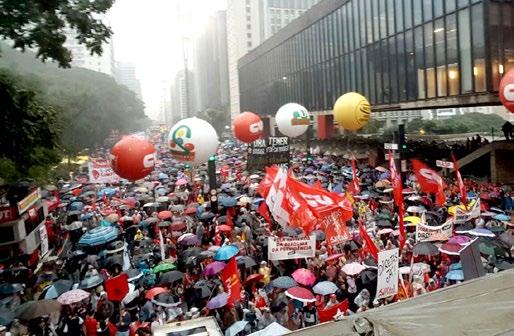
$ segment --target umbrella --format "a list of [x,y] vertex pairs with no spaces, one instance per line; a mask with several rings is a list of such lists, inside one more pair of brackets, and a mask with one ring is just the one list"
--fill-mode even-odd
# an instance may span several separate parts
[[305,303],[308,302],[315,302],[316,300],[314,296],[311,291],[305,288],[301,287],[294,287],[287,289],[285,293],[286,295],[287,296],[291,298]]
[[187,227],[185,222],[181,221],[176,221],[178,222],[174,222],[169,225],[170,229],[174,231],[179,231],[183,230]]
[[75,201],[70,204],[69,203],[68,210],[73,211],[80,211],[84,208],[85,204],[84,203],[79,201]]
[[4,283],[0,285],[0,294],[3,295],[10,295],[19,292],[23,291],[23,287],[21,284],[15,283],[14,284],[8,283]]
[[128,284],[129,289],[128,293],[126,295],[122,300],[124,304],[128,304],[138,297],[139,295],[139,290],[137,290],[135,289],[135,285],[131,283]]
[[58,297],[57,301],[62,304],[65,305],[74,304],[72,303],[77,303],[89,297],[90,295],[89,293],[81,289],[76,289],[69,291],[62,294]]
[[180,280],[184,277],[184,273],[183,273],[179,271],[171,271],[165,273],[160,276],[160,284],[168,283],[172,283],[176,281]]
[[83,235],[80,239],[78,243],[79,245],[90,246],[95,246],[104,244],[117,239],[118,235],[118,230],[114,227],[111,226],[107,227],[101,226],[103,227],[97,227],[90,230]]
[[383,219],[379,220],[376,223],[377,226],[383,228],[391,228],[393,227],[392,223],[389,220]]
[[511,234],[507,232],[505,232],[499,236],[500,241],[506,244],[510,247],[514,246],[514,235]]
[[40,300],[38,301],[29,301],[21,305],[17,308],[15,313],[18,318],[25,320],[31,320],[43,316],[51,314],[51,313],[60,311],[61,307],[60,303],[54,300]]
[[61,279],[48,286],[44,289],[42,295],[41,293],[40,298],[47,299],[56,299],[62,294],[70,290],[73,284],[72,280],[67,280]]
[[500,262],[499,262],[495,265],[498,269],[503,270],[513,269],[514,268],[514,264],[508,262],[504,260]]
[[250,268],[257,265],[257,264],[254,259],[248,256],[237,256],[236,259],[238,265],[243,266],[246,268]]
[[175,183],[175,185],[179,186],[183,186],[187,184],[187,180],[183,178],[178,179]]
[[271,286],[276,288],[287,289],[291,288],[292,287],[298,286],[298,284],[294,279],[289,276],[281,276],[271,281]]
[[67,231],[71,231],[76,230],[82,228],[83,224],[81,221],[75,221],[68,225],[65,225],[64,227]]
[[203,250],[199,247],[190,247],[182,253],[182,256],[187,258],[188,257],[192,256],[196,256],[200,255]]
[[196,213],[197,209],[193,207],[189,207],[185,209],[184,214],[188,215],[192,215]]
[[328,256],[325,260],[325,262],[326,262],[339,259],[341,257],[345,255],[341,253],[337,253],[339,254],[333,254]]
[[115,193],[116,195],[116,190],[112,188],[105,188],[101,190],[97,193],[98,198],[99,197],[102,197],[104,194],[109,197],[114,195]]
[[313,292],[317,294],[323,295],[327,295],[335,293],[338,289],[338,288],[333,282],[329,281],[324,281],[317,283],[313,288]]
[[84,279],[80,282],[79,287],[81,289],[88,289],[96,287],[103,283],[103,278],[98,275],[93,275],[95,276],[91,276]]
[[235,336],[240,332],[244,330],[246,326],[249,322],[247,321],[237,321],[225,330],[225,336]]
[[452,270],[446,274],[446,278],[450,280],[457,280],[461,281],[464,280],[464,275],[462,270]]
[[227,225],[218,225],[217,227],[216,225],[216,230],[220,231],[221,232],[228,232],[232,231],[232,227],[231,227]]
[[380,230],[376,233],[379,235],[392,233],[393,231],[393,229],[389,228],[384,228]]
[[219,294],[210,300],[208,301],[207,306],[208,309],[215,309],[220,308],[226,305],[228,301],[228,294],[224,292],[220,294]]
[[158,213],[158,218],[162,220],[170,219],[172,216],[172,215],[171,211],[169,211],[165,210],[167,211],[162,211]]
[[220,261],[227,260],[236,255],[239,253],[239,248],[234,245],[225,245],[218,249],[215,254],[214,259]]
[[478,246],[479,250],[482,254],[494,256],[504,256],[506,252],[502,247],[498,246],[498,245],[488,241],[481,241]]
[[244,284],[245,285],[251,284],[253,282],[259,281],[265,277],[261,274],[251,274],[245,279]]
[[168,289],[161,287],[155,287],[148,290],[145,295],[145,298],[150,299],[152,299],[159,294],[166,293],[168,292]]
[[373,282],[377,279],[377,271],[372,269],[366,269],[359,274],[360,278],[364,286],[365,285],[369,284]]
[[463,234],[467,233],[471,230],[473,229],[473,225],[467,223],[456,227],[455,229],[455,233],[459,234]]
[[424,211],[425,211],[425,209],[424,207],[416,206],[409,206],[406,210],[407,212],[414,213],[420,213]]
[[346,274],[349,275],[354,275],[358,274],[367,268],[361,264],[356,262],[352,262],[344,265],[341,270]]
[[143,275],[143,274],[140,270],[136,269],[129,269],[123,272],[123,273],[127,274],[128,278],[128,282],[133,281],[140,279]]
[[237,205],[237,201],[236,198],[232,197],[219,197],[219,201],[222,206],[227,207],[233,207]]
[[180,236],[177,241],[180,244],[189,246],[198,244],[200,243],[200,239],[195,234],[189,233],[187,233]]
[[152,269],[152,272],[155,274],[162,272],[164,272],[174,270],[176,269],[176,266],[172,263],[167,262],[163,262],[159,264]]
[[420,223],[421,222],[421,218],[416,216],[408,216],[404,218],[404,222],[406,222],[406,226],[414,226]]
[[216,216],[211,212],[204,212],[198,217],[202,220],[208,220],[213,218]]
[[510,217],[504,214],[498,214],[494,216],[494,219],[500,221],[509,221],[510,219]]
[[480,228],[476,228],[469,231],[468,230],[468,234],[475,236],[484,237],[495,237],[495,234],[489,230],[488,229]]
[[114,213],[113,213],[105,217],[105,220],[110,223],[114,223],[118,221],[118,214]]
[[472,240],[470,237],[461,235],[457,235],[452,237],[448,240],[448,243],[462,245],[466,245],[472,241]]
[[413,246],[413,253],[414,255],[418,255],[431,256],[439,254],[439,249],[433,244],[429,242],[420,242]]
[[218,261],[214,261],[205,267],[202,273],[206,276],[214,276],[223,270],[227,264],[223,263],[225,262]]
[[460,252],[463,247],[462,246],[462,245],[450,243],[448,242],[441,245],[438,250],[442,253],[444,253],[450,255],[460,255]]
[[200,294],[201,298],[206,298],[210,296],[216,286],[214,283],[206,280],[200,280],[193,285],[193,289],[194,288],[200,291]]
[[316,277],[310,270],[303,268],[299,268],[301,269],[298,269],[292,273],[292,278],[297,282],[302,285],[307,286],[311,286],[315,283],[316,279]]

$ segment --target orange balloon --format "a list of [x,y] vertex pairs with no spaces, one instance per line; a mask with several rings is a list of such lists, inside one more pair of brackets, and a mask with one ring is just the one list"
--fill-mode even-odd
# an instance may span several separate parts
[[243,112],[234,119],[232,123],[232,130],[235,138],[245,143],[251,143],[257,140],[262,137],[263,131],[263,123],[261,119],[257,114],[250,112]]
[[117,143],[113,147],[111,151],[111,166],[116,173],[121,177],[132,181],[144,178],[153,171],[156,159],[156,154],[155,147],[147,140],[138,136],[128,136],[123,138]]

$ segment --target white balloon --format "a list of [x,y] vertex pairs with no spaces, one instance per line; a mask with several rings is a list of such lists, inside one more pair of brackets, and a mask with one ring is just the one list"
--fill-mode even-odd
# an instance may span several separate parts
[[277,112],[275,117],[276,123],[280,132],[285,135],[291,137],[297,137],[305,133],[309,126],[310,120],[310,115],[306,108],[298,104],[294,103],[289,103],[282,106]]
[[210,156],[215,155],[218,145],[218,136],[216,131],[211,124],[204,120],[194,117],[181,120],[174,125],[171,129],[168,138],[168,142],[172,157],[180,161],[195,165],[199,165],[206,162]]

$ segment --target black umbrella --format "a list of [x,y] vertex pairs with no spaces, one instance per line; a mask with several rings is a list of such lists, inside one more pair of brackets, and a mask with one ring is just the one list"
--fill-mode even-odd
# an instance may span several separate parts
[[190,267],[196,266],[198,263],[198,257],[194,256],[189,256],[191,257],[187,257],[185,261],[185,266]]
[[250,268],[257,265],[257,264],[254,259],[248,256],[238,256],[237,258],[236,256],[237,263],[239,266],[243,266],[246,268]]
[[389,220],[383,219],[376,221],[376,225],[382,228],[391,228],[393,227],[392,223]]
[[162,284],[170,284],[176,281],[180,280],[184,277],[184,273],[174,270],[175,271],[170,271],[165,273],[160,276],[160,280],[159,283]]
[[193,288],[200,290],[200,296],[201,298],[205,298],[210,297],[215,287],[215,283],[205,280],[200,280],[194,284]]
[[414,244],[413,251],[414,255],[434,256],[439,254],[439,251],[437,247],[433,244],[429,242],[420,242],[415,245]]
[[22,285],[17,283],[12,284],[10,283],[2,283],[4,284],[0,284],[0,294],[3,295],[10,295],[19,292],[23,291],[23,289],[24,289]]
[[190,248],[189,248],[182,253],[183,257],[187,258],[188,257],[201,255],[199,254],[202,253],[203,250],[201,248],[197,247],[192,247]]
[[204,220],[208,220],[213,218],[216,216],[211,212],[205,212],[200,215],[200,219]]
[[362,272],[359,275],[363,285],[366,285],[374,282],[377,278],[377,270],[367,269]]
[[15,313],[18,318],[25,320],[31,320],[43,316],[48,315],[54,312],[60,311],[61,307],[60,303],[54,300],[40,300],[38,301],[29,301],[21,305],[16,309]]
[[124,264],[123,257],[124,256],[118,255],[114,255],[107,258],[103,261],[103,265],[104,265],[107,267],[118,265],[122,266]]
[[499,237],[499,240],[504,243],[510,247],[514,246],[514,235],[511,234],[507,232],[503,232]]
[[128,278],[128,281],[133,281],[138,279],[142,277],[143,275],[143,274],[140,270],[136,269],[129,269],[123,272],[123,273],[127,274]]

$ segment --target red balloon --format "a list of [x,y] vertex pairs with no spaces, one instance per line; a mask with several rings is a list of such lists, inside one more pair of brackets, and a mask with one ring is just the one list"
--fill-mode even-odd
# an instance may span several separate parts
[[156,151],[154,146],[147,140],[141,137],[135,136],[128,136],[123,138],[117,143],[113,147],[111,151],[111,166],[116,173],[121,177],[132,181],[144,178],[153,171],[156,159]]
[[502,103],[510,112],[514,113],[514,69],[512,69],[503,76],[500,83],[499,90],[499,96]]
[[257,114],[250,112],[243,112],[234,119],[232,125],[232,130],[235,137],[239,140],[246,143],[250,143],[255,141],[259,139],[262,135],[263,131],[263,123],[261,119]]

